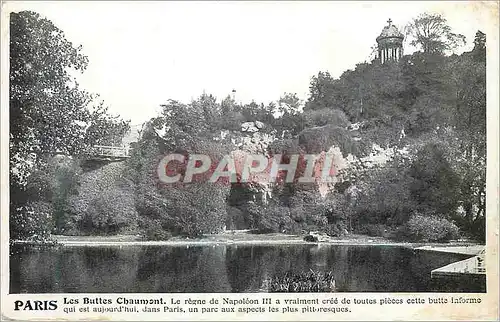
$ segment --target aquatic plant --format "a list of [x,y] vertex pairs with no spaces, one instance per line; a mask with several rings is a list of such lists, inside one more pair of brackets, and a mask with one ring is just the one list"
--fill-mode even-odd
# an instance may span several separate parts
[[288,271],[283,274],[275,276],[267,280],[268,291],[271,292],[335,292],[335,281],[332,272],[322,273],[324,272],[317,272],[310,270],[311,271],[298,273]]

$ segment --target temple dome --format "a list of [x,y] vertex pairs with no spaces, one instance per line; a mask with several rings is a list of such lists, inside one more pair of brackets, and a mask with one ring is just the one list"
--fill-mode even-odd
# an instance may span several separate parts
[[376,38],[377,42],[384,39],[391,38],[398,38],[402,40],[404,39],[404,35],[398,30],[396,26],[392,24],[392,20],[390,18],[388,21],[388,25],[385,26],[382,31],[380,35]]
[[382,64],[388,61],[398,61],[402,57],[403,53],[403,45],[404,35],[398,30],[396,26],[392,24],[392,20],[390,18],[387,25],[383,29],[380,35],[376,39],[378,46],[378,56]]

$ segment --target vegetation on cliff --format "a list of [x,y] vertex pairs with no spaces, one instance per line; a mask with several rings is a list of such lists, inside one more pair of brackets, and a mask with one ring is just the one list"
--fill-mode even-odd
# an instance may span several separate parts
[[[68,67],[84,71],[87,60],[51,22],[29,11],[12,15],[11,34],[11,237],[26,238],[54,233],[79,234],[112,234],[125,231],[140,234],[149,239],[167,239],[172,235],[195,236],[219,232],[225,228],[246,228],[262,232],[268,231],[298,233],[319,230],[334,236],[355,233],[415,240],[443,241],[463,235],[485,239],[486,92],[486,36],[478,30],[473,50],[459,55],[446,55],[445,51],[455,46],[444,38],[432,44],[424,36],[415,40],[423,49],[396,62],[381,64],[376,61],[359,64],[336,79],[327,72],[320,72],[311,78],[309,98],[303,103],[294,93],[286,93],[274,104],[238,104],[229,97],[219,101],[211,95],[204,94],[187,104],[171,100],[162,105],[162,113],[146,123],[129,159],[121,164],[110,164],[96,170],[83,169],[80,156],[94,144],[114,144],[127,131],[128,123],[107,114],[106,109],[76,85],[70,88],[66,84],[71,80],[66,71]],[[215,161],[234,151],[260,150],[269,158],[281,153],[284,163],[291,154],[330,153],[335,150],[346,165],[338,173],[336,182],[325,187],[316,184],[244,182],[215,184],[204,181],[167,185],[159,183],[157,171],[159,161],[166,153],[205,154]],[[29,36],[31,40],[39,39],[49,55],[26,53],[22,39]],[[438,19],[440,28],[435,31],[441,35],[451,32],[441,17],[422,16],[413,21],[413,32],[430,19]],[[377,147],[389,152],[388,160],[382,163],[370,162]],[[259,136],[242,130],[242,124],[257,123]],[[72,154],[73,158],[49,157],[53,152]],[[31,93],[39,93],[35,104]],[[53,106],[54,95],[61,104]]]

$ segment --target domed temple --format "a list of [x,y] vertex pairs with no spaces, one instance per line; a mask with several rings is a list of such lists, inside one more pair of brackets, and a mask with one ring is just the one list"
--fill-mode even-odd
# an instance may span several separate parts
[[382,64],[388,61],[398,61],[402,57],[403,53],[403,45],[404,35],[398,30],[396,26],[392,24],[392,20],[390,19],[387,21],[388,25],[384,27],[380,35],[376,39],[378,46],[378,57]]

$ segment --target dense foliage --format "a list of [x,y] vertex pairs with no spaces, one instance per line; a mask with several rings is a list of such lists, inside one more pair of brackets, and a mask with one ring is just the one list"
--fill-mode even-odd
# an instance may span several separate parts
[[451,239],[456,239],[460,236],[458,227],[446,219],[444,218],[439,218],[417,214],[414,214],[401,230],[401,233],[406,240],[408,240],[438,242],[447,241]]
[[[10,193],[11,197],[10,210],[11,218],[10,222],[12,238],[21,238],[30,233],[24,229],[29,224],[21,218],[37,216],[45,217],[45,210],[38,213],[36,207],[26,206],[33,202],[32,196],[27,190],[27,182],[32,173],[38,171],[45,171],[51,155],[60,154],[75,156],[80,155],[105,138],[109,139],[115,134],[119,136],[127,131],[129,124],[109,115],[105,106],[101,103],[96,103],[96,96],[86,92],[79,87],[74,76],[75,72],[84,72],[89,59],[82,54],[82,48],[73,46],[65,37],[64,33],[50,21],[33,12],[23,11],[10,14],[10,72],[9,76],[10,90],[9,104],[10,126]],[[57,222],[61,216],[61,201],[52,200],[56,214],[54,218]]]
[[[247,228],[259,232],[303,233],[321,230],[333,237],[351,233],[429,241],[444,241],[464,235],[484,240],[485,222],[486,109],[486,36],[478,30],[472,52],[447,56],[447,51],[456,47],[463,37],[452,33],[442,16],[423,15],[410,22],[408,32],[423,51],[402,57],[400,61],[381,64],[377,61],[359,64],[336,79],[327,72],[320,72],[311,78],[309,98],[303,103],[294,93],[286,93],[274,104],[239,104],[229,97],[220,101],[211,95],[204,94],[189,103],[166,100],[162,113],[145,124],[129,159],[121,165],[109,165],[96,169],[83,169],[80,156],[95,144],[118,145],[129,124],[109,115],[101,103],[95,104],[91,96],[73,83],[67,68],[84,71],[87,59],[65,39],[63,33],[48,21],[29,11],[11,16],[11,190],[12,202],[11,233],[20,238],[51,233],[93,234],[140,233],[147,239],[167,239],[174,235],[193,236],[219,232],[224,229]],[[162,184],[158,179],[157,169],[161,157],[169,153],[208,155],[212,161],[221,160],[222,156],[237,152],[242,156],[249,153],[261,153],[270,159],[279,154],[286,164],[292,154],[300,154],[299,167],[293,183],[283,183],[283,175],[274,183],[262,182],[208,183],[206,175],[199,175],[193,183]],[[303,155],[312,153],[324,156],[331,152],[346,165],[339,170],[336,181],[327,185],[298,183],[296,179],[304,170]],[[47,155],[54,152],[70,154],[74,158],[52,158]],[[375,155],[382,151],[388,155],[384,162],[374,162]],[[182,175],[186,166],[185,162],[177,166]]]

